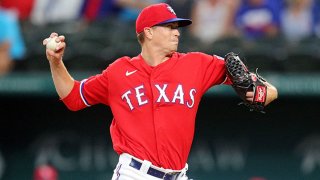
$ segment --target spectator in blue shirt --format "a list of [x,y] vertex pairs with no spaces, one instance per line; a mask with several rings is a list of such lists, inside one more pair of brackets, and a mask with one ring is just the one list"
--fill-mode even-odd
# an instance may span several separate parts
[[7,73],[11,71],[14,66],[14,61],[18,60],[22,60],[25,54],[26,50],[26,48],[22,36],[19,22],[18,17],[14,12],[9,10],[5,10],[0,7],[0,52],[1,56],[0,61],[0,75],[6,74]]
[[275,9],[271,5],[267,0],[244,0],[238,11],[236,15],[236,25],[244,37],[249,40],[262,39],[273,38],[277,36],[279,32],[279,16]]

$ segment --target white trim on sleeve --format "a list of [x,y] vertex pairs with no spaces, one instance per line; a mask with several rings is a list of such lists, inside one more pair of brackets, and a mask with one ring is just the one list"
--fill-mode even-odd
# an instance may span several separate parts
[[82,93],[84,83],[88,80],[86,79],[85,79],[81,81],[79,91],[80,91],[80,95],[82,100],[87,107],[90,107],[91,106],[86,99],[83,94],[83,91]]

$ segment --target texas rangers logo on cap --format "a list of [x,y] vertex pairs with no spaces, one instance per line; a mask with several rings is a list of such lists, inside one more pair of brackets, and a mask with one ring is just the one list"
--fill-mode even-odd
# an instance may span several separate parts
[[167,9],[172,13],[175,15],[176,15],[176,14],[171,6],[167,5]]
[[146,27],[152,27],[157,25],[161,25],[176,22],[178,22],[179,27],[189,26],[193,22],[189,19],[179,18],[176,15],[176,14],[171,6],[165,3],[159,3],[157,4],[153,4],[144,8],[140,13],[136,21],[136,33],[138,34],[142,32]]

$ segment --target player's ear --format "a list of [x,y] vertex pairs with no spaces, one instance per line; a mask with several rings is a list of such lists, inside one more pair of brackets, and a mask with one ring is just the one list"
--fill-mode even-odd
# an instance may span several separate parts
[[153,33],[153,29],[149,27],[145,27],[147,28],[144,28],[144,33],[146,38],[151,39],[152,39]]

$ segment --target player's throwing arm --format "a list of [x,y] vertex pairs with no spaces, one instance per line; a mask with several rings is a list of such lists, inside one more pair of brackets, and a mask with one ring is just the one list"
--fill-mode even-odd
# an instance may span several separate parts
[[70,92],[71,91],[74,84],[74,80],[68,72],[62,60],[66,45],[64,36],[60,36],[59,37],[57,33],[51,33],[50,37],[43,40],[43,45],[46,46],[46,55],[49,62],[53,80],[56,88],[56,90],[60,98],[63,98],[67,96]]

